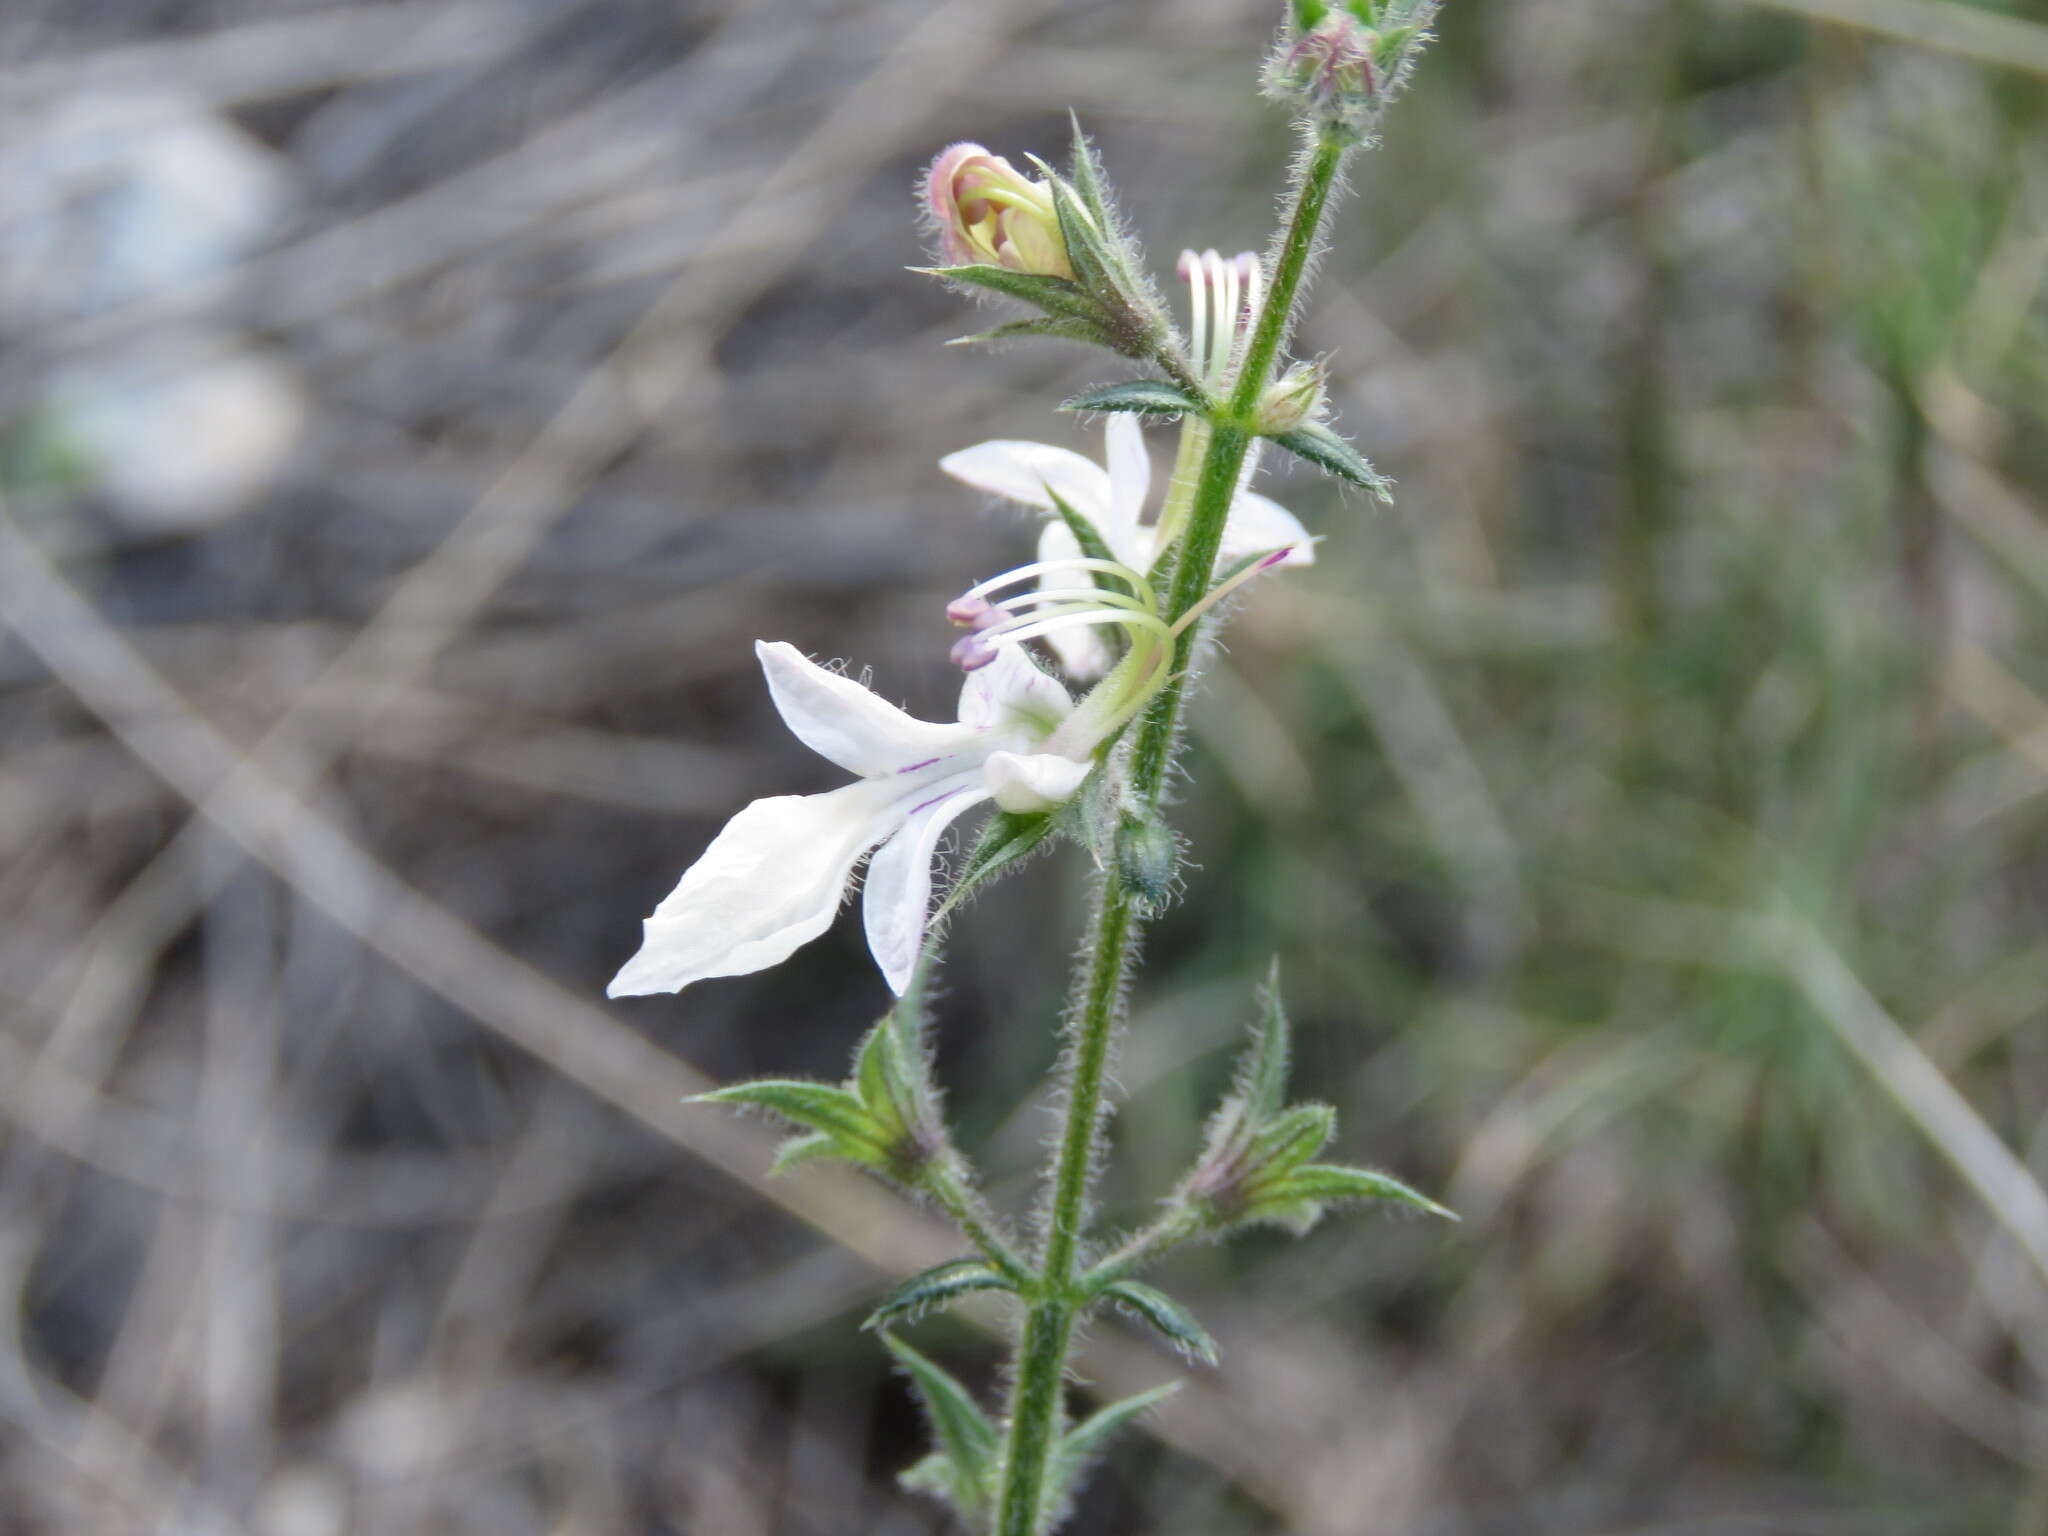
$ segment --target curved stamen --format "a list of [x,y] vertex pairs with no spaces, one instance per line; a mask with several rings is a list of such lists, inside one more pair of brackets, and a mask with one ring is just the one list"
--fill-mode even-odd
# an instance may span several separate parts
[[1149,585],[1129,567],[1117,562],[1086,557],[1070,558],[1033,562],[1013,569],[970,588],[955,602],[963,603],[1037,575],[1054,572],[1079,571],[1097,572],[1115,577],[1135,586],[1141,594],[1149,591]]
[[1299,546],[1290,544],[1274,550],[1258,558],[1213,588],[1187,610],[1169,629],[1169,635],[1176,638],[1205,613],[1240,586],[1285,560]]
[[997,610],[1014,611],[1040,603],[1083,603],[1093,606],[1114,606],[1144,613],[1156,612],[1153,603],[1098,586],[1064,588],[1040,588],[987,605]]
[[1189,248],[1181,253],[1177,265],[1178,275],[1190,286],[1190,354],[1198,368],[1203,367],[1208,347],[1207,286],[1202,255]]
[[1214,282],[1221,288],[1221,300],[1217,307],[1222,323],[1217,325],[1212,343],[1211,376],[1220,383],[1228,373],[1242,319],[1240,308],[1240,274],[1236,260],[1227,262],[1213,249],[1205,253]]

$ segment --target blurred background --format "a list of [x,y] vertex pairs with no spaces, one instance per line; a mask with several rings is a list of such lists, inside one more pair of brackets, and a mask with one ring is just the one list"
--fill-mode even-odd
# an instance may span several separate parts
[[[1262,245],[1290,136],[1250,87],[1277,4],[1258,0],[352,0],[11,0],[0,14],[0,956],[0,1532],[924,1534],[944,1523],[893,1479],[922,1449],[915,1407],[856,1323],[889,1279],[953,1251],[927,1214],[825,1168],[768,1183],[769,1129],[679,1100],[742,1073],[837,1075],[885,998],[851,920],[775,972],[612,1006],[600,994],[656,900],[745,799],[839,782],[775,721],[750,654],[756,636],[849,660],[921,714],[948,706],[946,598],[1025,556],[1036,527],[947,481],[939,455],[993,435],[1099,450],[1099,430],[1047,408],[1117,368],[1050,343],[989,354],[940,344],[989,318],[919,277],[913,178],[951,140],[1060,155],[1068,106],[1082,114],[1162,275],[1182,245]],[[1435,48],[1343,205],[1302,338],[1330,356],[1340,425],[1401,484],[1391,512],[1282,467],[1266,487],[1326,537],[1319,566],[1253,593],[1195,707],[1188,897],[1157,929],[1136,998],[1105,1219],[1135,1221],[1185,1164],[1276,953],[1300,1036],[1299,1085],[1341,1109],[1340,1151],[1442,1196],[1461,1227],[1364,1214],[1179,1255],[1156,1276],[1214,1327],[1224,1364],[1198,1372],[1105,1320],[1084,1363],[1091,1394],[1191,1380],[1094,1478],[1078,1534],[2048,1533],[2048,599],[2047,16],[2017,0],[1450,0]],[[936,1035],[960,1135],[1021,1213],[1046,1131],[1041,1081],[1084,892],[1071,851],[988,894],[957,923]],[[993,1389],[1001,1338],[967,1313],[920,1324],[920,1345]]]

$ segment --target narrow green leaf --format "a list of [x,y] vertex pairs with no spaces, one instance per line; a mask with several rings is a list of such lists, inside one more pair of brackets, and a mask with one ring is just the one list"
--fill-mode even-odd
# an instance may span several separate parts
[[1107,231],[1111,226],[1103,175],[1099,162],[1078,121],[1078,116],[1070,108],[1071,142],[1069,177],[1076,194],[1099,228]]
[[1256,1172],[1252,1175],[1261,1196],[1271,1180],[1294,1169],[1326,1146],[1336,1131],[1336,1111],[1325,1104],[1302,1104],[1291,1107],[1265,1121],[1252,1132],[1246,1162]]
[[1239,1222],[1272,1224],[1282,1227],[1297,1237],[1304,1236],[1318,1224],[1325,1210],[1320,1203],[1309,1201],[1262,1200],[1238,1218]]
[[[847,1146],[837,1138],[824,1132],[810,1132],[793,1137],[782,1143],[769,1169],[770,1176],[779,1175],[803,1164],[823,1158],[847,1155]],[[863,1143],[852,1150],[859,1154],[851,1159],[860,1163],[871,1163],[871,1156]]]
[[1291,1032],[1280,992],[1279,963],[1277,955],[1270,964],[1267,980],[1259,995],[1260,1015],[1252,1043],[1239,1062],[1234,1091],[1245,1103],[1247,1116],[1253,1124],[1263,1124],[1278,1114],[1284,1105],[1291,1064]]
[[1368,1170],[1329,1164],[1308,1164],[1297,1168],[1261,1191],[1260,1206],[1268,1200],[1331,1203],[1365,1200],[1387,1201],[1411,1207],[1455,1221],[1455,1213],[1391,1177]]
[[963,1295],[986,1290],[1016,1291],[1015,1285],[980,1258],[966,1258],[937,1265],[903,1282],[886,1296],[861,1326],[870,1331],[913,1318],[932,1308],[946,1306]]
[[1392,502],[1392,483],[1380,473],[1342,437],[1321,422],[1309,422],[1290,432],[1273,436],[1272,440],[1330,474],[1366,489],[1383,502]]
[[[988,1501],[998,1449],[997,1431],[959,1382],[941,1367],[895,1336],[884,1334],[884,1342],[910,1376],[948,1471],[945,1494],[971,1522],[978,1520]],[[924,1462],[920,1462],[909,1474],[928,1478]]]
[[1052,314],[1084,319],[1095,317],[1099,312],[1098,306],[1077,282],[1056,276],[1022,272],[994,264],[974,264],[964,266],[910,269],[921,274],[935,276],[951,282],[981,288],[1034,305]]
[[1106,1288],[1102,1297],[1148,1322],[1180,1353],[1210,1365],[1217,1362],[1217,1350],[1213,1339],[1186,1308],[1162,1291],[1134,1280],[1121,1280]]
[[1016,813],[999,811],[987,820],[959,875],[930,920],[933,929],[979,887],[1034,851],[1052,830],[1054,817],[1049,813]]
[[1137,379],[1088,391],[1063,402],[1059,409],[1070,412],[1118,412],[1167,416],[1202,415],[1205,403],[1170,382],[1153,379]]
[[1079,1479],[1111,1439],[1123,1427],[1179,1390],[1180,1383],[1170,1383],[1103,1407],[1066,1433],[1056,1447],[1048,1475],[1048,1505],[1055,1510],[1064,1508],[1078,1490]]
[[898,1483],[907,1490],[933,1497],[949,1505],[970,1525],[978,1521],[990,1497],[986,1491],[960,1487],[960,1474],[942,1451],[933,1450],[898,1476]]
[[909,1138],[909,1128],[916,1102],[914,1086],[908,1080],[892,1015],[883,1017],[865,1037],[856,1057],[855,1087],[861,1103],[883,1131],[888,1145],[901,1147]]
[[1115,351],[1123,350],[1112,333],[1094,320],[1076,317],[1053,317],[1040,319],[1013,321],[979,332],[951,339],[946,345],[966,345],[978,343],[995,343],[1026,337],[1043,337],[1102,347]]
[[852,1092],[836,1087],[803,1081],[763,1079],[697,1095],[695,1101],[764,1107],[802,1127],[830,1134],[837,1140],[872,1147],[877,1153],[887,1154],[893,1142]]
[[1059,515],[1073,534],[1083,553],[1088,558],[1119,563],[1118,558],[1091,520],[1074,508],[1047,482],[1045,489]]
[[1052,189],[1055,213],[1077,285],[1085,293],[1098,296],[1106,290],[1120,291],[1113,257],[1106,245],[1107,231],[1098,227],[1080,202],[1069,183],[1041,161],[1039,165]]

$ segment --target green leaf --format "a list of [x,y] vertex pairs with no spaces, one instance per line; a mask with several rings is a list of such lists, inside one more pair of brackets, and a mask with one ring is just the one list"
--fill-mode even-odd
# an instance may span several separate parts
[[910,1130],[917,1103],[915,1085],[909,1080],[892,1012],[871,1029],[858,1051],[854,1077],[855,1088],[862,1105],[886,1134],[888,1146],[900,1146],[911,1139]]
[[886,1327],[902,1320],[909,1320],[934,1307],[942,1307],[964,1295],[987,1290],[1016,1291],[1015,1285],[980,1258],[964,1258],[935,1266],[903,1282],[888,1294],[861,1326],[868,1331]]
[[1272,440],[1330,474],[1366,489],[1383,502],[1392,502],[1392,484],[1346,441],[1327,426],[1317,422],[1308,422],[1290,432],[1274,435]]
[[1108,231],[1111,225],[1103,176],[1100,165],[1078,121],[1078,116],[1070,108],[1071,144],[1069,178],[1078,197],[1100,229]]
[[940,1491],[971,1524],[977,1522],[989,1502],[998,1452],[997,1431],[964,1388],[949,1373],[895,1336],[884,1334],[884,1342],[906,1370],[930,1424],[944,1468],[943,1474],[927,1466],[933,1458],[927,1456],[904,1476],[918,1478],[922,1491]]
[[995,264],[974,264],[964,266],[910,269],[921,274],[936,276],[951,282],[985,289],[1034,305],[1052,314],[1090,320],[1099,314],[1099,306],[1080,285],[1069,279],[1048,275],[1021,272]]
[[1267,980],[1260,994],[1260,1020],[1255,1032],[1254,1041],[1239,1064],[1237,1086],[1255,1123],[1266,1121],[1278,1113],[1284,1104],[1291,1065],[1291,1032],[1281,996],[1278,956],[1270,964]]
[[1020,813],[999,811],[987,820],[959,875],[931,919],[930,928],[935,930],[942,919],[976,890],[1010,866],[1033,852],[1052,830],[1054,817],[1049,813]]
[[943,1452],[934,1449],[898,1476],[898,1483],[907,1490],[925,1494],[948,1504],[970,1524],[977,1521],[988,1500],[989,1494],[970,1490],[971,1497],[963,1502],[956,1469]]
[[[1045,489],[1059,515],[1075,538],[1086,558],[1116,563],[1121,563],[1092,521],[1069,504],[1048,482]],[[1105,573],[1093,573],[1098,585],[1114,579]],[[1128,589],[1131,583],[1121,582]]]
[[1256,1187],[1256,1196],[1262,1196],[1269,1181],[1298,1167],[1323,1148],[1336,1133],[1336,1113],[1330,1106],[1317,1104],[1300,1104],[1283,1111],[1258,1126],[1251,1134],[1246,1161],[1251,1171],[1248,1182]]
[[1114,258],[1106,244],[1107,230],[1097,226],[1068,182],[1039,161],[1051,188],[1056,216],[1076,283],[1085,294],[1121,293]]
[[1063,402],[1059,409],[1070,412],[1118,412],[1168,416],[1203,415],[1205,402],[1169,382],[1153,379],[1137,379],[1088,391]]
[[985,331],[954,338],[946,345],[965,345],[977,343],[994,343],[1024,337],[1044,337],[1121,350],[1119,343],[1109,330],[1093,320],[1076,317],[1056,317],[1005,323]]
[[1048,1506],[1055,1510],[1063,1509],[1075,1494],[1080,1477],[1109,1441],[1122,1427],[1178,1391],[1180,1383],[1170,1383],[1106,1406],[1076,1425],[1061,1438],[1048,1469]]
[[887,1157],[893,1141],[856,1096],[843,1088],[803,1081],[766,1079],[737,1085],[695,1096],[695,1101],[763,1107],[807,1129],[827,1133],[835,1140],[869,1148],[878,1156]]
[[1322,1204],[1369,1200],[1387,1201],[1408,1206],[1454,1221],[1459,1219],[1453,1212],[1393,1178],[1368,1170],[1330,1164],[1309,1164],[1297,1168],[1261,1191],[1260,1206],[1270,1199],[1283,1202],[1304,1201]]
[[[823,1158],[843,1155],[845,1145],[837,1138],[822,1131],[795,1136],[782,1143],[769,1169],[770,1176],[779,1175],[805,1163]],[[865,1161],[863,1156],[854,1161]]]
[[1210,1365],[1217,1362],[1217,1350],[1213,1339],[1186,1308],[1162,1291],[1134,1280],[1121,1280],[1106,1288],[1102,1294],[1103,1298],[1136,1315],[1152,1325],[1179,1353]]

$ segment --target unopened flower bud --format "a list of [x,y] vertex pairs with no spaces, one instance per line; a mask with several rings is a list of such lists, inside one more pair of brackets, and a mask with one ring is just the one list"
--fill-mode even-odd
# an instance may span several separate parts
[[1071,279],[1074,275],[1060,228],[1050,185],[1019,173],[1007,160],[972,142],[963,142],[943,151],[934,161],[926,178],[923,195],[947,260],[956,265],[994,265],[1025,273]]
[[1160,819],[1126,814],[1118,828],[1115,847],[1120,879],[1156,913],[1167,906],[1171,898],[1181,850],[1173,833]]
[[1378,92],[1380,84],[1374,58],[1379,39],[1376,33],[1348,10],[1336,8],[1283,42],[1268,63],[1266,84],[1269,94],[1297,101],[1329,119],[1345,118],[1368,104]]
[[1278,379],[1268,384],[1256,406],[1256,430],[1263,435],[1280,435],[1294,431],[1305,422],[1321,418],[1325,405],[1325,381],[1322,369],[1314,364],[1296,363]]

